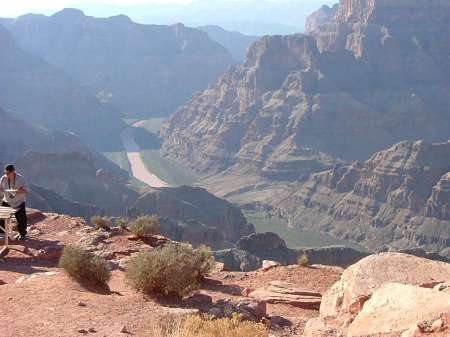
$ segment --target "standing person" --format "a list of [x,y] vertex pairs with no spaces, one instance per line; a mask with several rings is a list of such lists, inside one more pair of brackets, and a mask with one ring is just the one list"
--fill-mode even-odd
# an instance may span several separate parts
[[[4,170],[4,174],[0,180],[0,193],[3,193],[3,197],[1,206],[6,207],[10,207],[16,209],[15,218],[17,219],[19,235],[16,238],[21,241],[26,240],[27,230],[27,221],[25,201],[28,190],[27,184],[23,176],[17,173],[16,172],[14,165],[7,165]],[[5,225],[4,220],[0,220],[0,225],[3,229]]]

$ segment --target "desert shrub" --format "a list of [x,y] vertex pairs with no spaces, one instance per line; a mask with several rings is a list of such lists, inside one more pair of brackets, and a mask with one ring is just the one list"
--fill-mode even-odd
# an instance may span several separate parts
[[120,228],[123,229],[128,229],[128,228],[130,221],[128,218],[122,217],[120,217],[115,220],[115,225]]
[[156,294],[176,296],[181,297],[198,288],[199,282],[211,269],[213,265],[213,258],[202,252],[187,245],[177,244],[169,244],[150,251],[140,253],[129,261],[126,272],[126,277],[130,285],[137,290],[147,294]]
[[91,218],[91,222],[95,227],[98,231],[98,229],[102,229],[109,230],[111,225],[111,218],[103,216],[96,215]]
[[130,231],[137,237],[141,238],[145,237],[159,233],[159,227],[160,229],[159,221],[156,217],[150,216],[141,216],[132,221],[128,226]]
[[305,254],[304,254],[300,256],[298,260],[298,264],[305,267],[309,265],[309,259],[307,255]]
[[68,275],[79,282],[93,284],[106,285],[110,278],[111,274],[107,261],[86,251],[80,247],[70,245],[65,247],[59,261],[59,267],[65,270]]
[[149,336],[154,337],[268,337],[268,330],[266,326],[260,323],[256,323],[248,321],[242,321],[237,315],[232,318],[214,319],[210,316],[205,316],[193,315],[181,317],[177,317],[172,315],[159,320],[156,325],[151,327]]
[[198,259],[197,265],[199,266],[199,270],[198,274],[200,278],[199,280],[200,280],[214,268],[215,261],[213,255],[211,248],[206,245],[203,244],[196,248],[197,261]]

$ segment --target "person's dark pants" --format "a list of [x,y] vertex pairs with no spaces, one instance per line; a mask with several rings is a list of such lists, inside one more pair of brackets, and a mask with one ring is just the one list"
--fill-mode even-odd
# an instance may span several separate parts
[[[25,203],[23,203],[16,209],[18,209],[16,213],[14,214],[18,224],[18,228],[19,234],[23,236],[27,234],[27,221],[26,208]],[[4,220],[0,220],[0,227],[4,228],[5,226],[5,222]],[[1,205],[1,206],[5,207],[9,207],[11,206],[7,203],[3,201]]]

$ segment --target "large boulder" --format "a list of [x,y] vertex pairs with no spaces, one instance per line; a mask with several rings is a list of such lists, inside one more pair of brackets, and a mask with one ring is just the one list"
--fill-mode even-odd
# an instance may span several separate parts
[[[354,337],[379,334],[396,333],[401,333],[417,326],[420,322],[432,320],[440,313],[450,313],[450,294],[433,289],[422,288],[417,286],[394,283],[387,283],[376,290],[365,304],[362,310],[351,324],[348,331],[348,336]],[[436,330],[443,329],[440,325]]]
[[374,291],[385,283],[392,282],[420,286],[436,284],[450,280],[450,264],[425,259],[409,255],[398,253],[381,253],[383,254],[372,255],[347,268],[342,275],[340,280],[324,295],[321,307],[321,315],[326,316],[336,316],[342,311],[350,311],[355,304],[365,298],[369,298]]
[[246,272],[256,270],[262,266],[262,261],[257,257],[251,254],[250,252],[241,250],[234,248],[229,249],[221,250],[213,253],[215,259],[220,262],[224,264],[224,270],[231,271],[241,271]]
[[[324,294],[320,308],[320,317],[309,320],[305,328],[304,337],[346,336],[350,337],[374,336],[397,337],[404,333],[402,336],[418,336],[426,330],[439,333],[448,328],[443,324],[439,323],[440,316],[450,313],[450,293],[445,283],[450,279],[450,264],[399,253],[382,253],[365,258],[345,270],[338,282]],[[434,326],[436,331],[428,327]],[[435,327],[440,324],[439,329]]]

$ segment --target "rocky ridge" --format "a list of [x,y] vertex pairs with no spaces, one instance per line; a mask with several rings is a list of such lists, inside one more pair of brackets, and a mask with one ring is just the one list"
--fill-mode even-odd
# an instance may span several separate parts
[[4,24],[21,47],[30,53],[38,56],[77,82],[82,84],[101,104],[109,109],[117,108],[123,113],[146,117],[166,115],[186,100],[196,91],[205,88],[233,63],[232,58],[225,48],[209,39],[208,35],[202,31],[177,24],[171,26],[138,24],[123,15],[106,18],[96,18],[85,15],[82,11],[68,8],[49,16],[28,14]]
[[[101,104],[81,85],[75,82],[55,67],[51,65],[41,58],[22,49],[9,31],[4,26],[0,24],[0,106],[14,113],[31,123],[55,130],[62,130],[75,133],[87,143],[98,148],[110,148],[118,145],[111,138],[107,143],[103,140],[118,132],[124,126],[116,108],[106,108]],[[13,132],[11,128],[5,132]],[[101,129],[97,125],[102,125]]]
[[[448,164],[447,143],[450,136],[448,100],[450,61],[445,43],[450,34],[446,23],[450,17],[450,3],[446,1],[417,1],[344,0],[332,8],[324,7],[313,15],[308,22],[308,35],[264,37],[252,45],[243,64],[232,68],[215,84],[178,109],[163,129],[163,152],[170,157],[182,160],[207,177],[205,186],[218,195],[253,208],[267,208],[291,220],[291,225],[319,230],[362,243],[372,249],[413,249],[419,247],[448,256],[447,182]],[[415,154],[424,157],[412,160],[410,169],[403,162],[415,146],[424,147]],[[320,184],[333,171],[333,189],[321,189]],[[393,145],[406,140],[424,139],[419,145]],[[422,153],[429,150],[434,153],[428,157]],[[361,169],[367,173],[365,178],[360,176]],[[380,158],[371,157],[379,152]],[[352,230],[346,227],[349,220]]]

